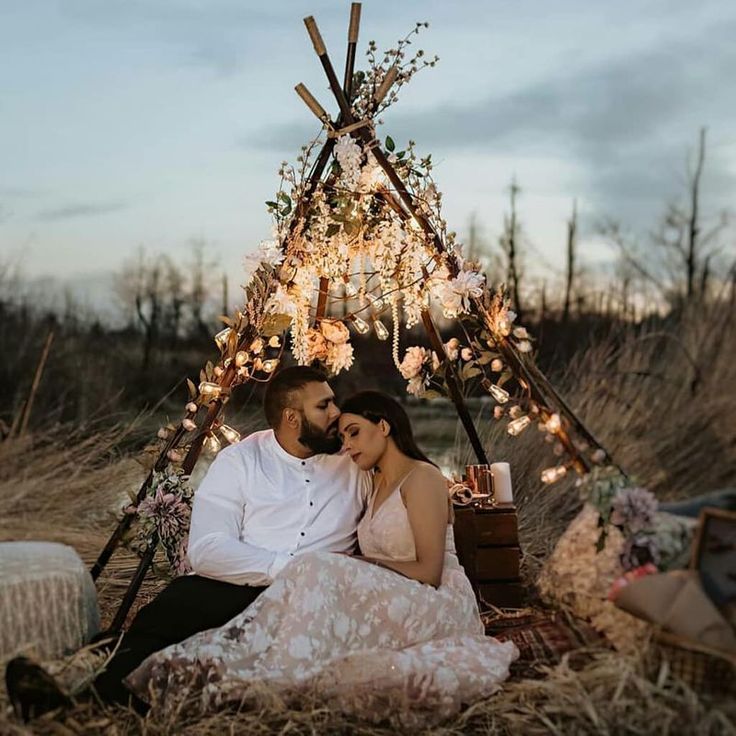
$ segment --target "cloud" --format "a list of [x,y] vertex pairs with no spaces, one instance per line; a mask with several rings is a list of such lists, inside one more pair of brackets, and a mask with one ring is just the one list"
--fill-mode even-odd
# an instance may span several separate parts
[[60,207],[43,210],[37,213],[33,219],[38,222],[56,222],[87,217],[93,217],[108,214],[126,209],[129,205],[122,202],[110,202],[108,203],[79,203],[71,204]]
[[[736,61],[736,16],[704,29],[689,38],[660,38],[654,46],[535,82],[506,95],[483,94],[481,78],[477,99],[469,102],[446,101],[420,110],[401,112],[401,105],[386,114],[386,128],[397,141],[416,140],[420,151],[433,151],[445,156],[455,153],[480,153],[485,156],[557,158],[573,164],[581,173],[581,184],[589,200],[602,210],[623,208],[628,216],[651,217],[652,204],[680,193],[684,182],[687,151],[695,149],[699,127],[710,124],[723,126],[736,116],[736,96],[730,94]],[[252,144],[277,150],[296,149],[305,139],[306,126],[291,122],[260,131],[252,137]],[[707,157],[706,176],[715,199],[725,202],[736,188],[727,158]]]

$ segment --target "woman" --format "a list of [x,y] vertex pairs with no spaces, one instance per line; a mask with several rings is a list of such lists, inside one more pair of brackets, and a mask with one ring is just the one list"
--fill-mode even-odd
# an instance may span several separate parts
[[407,415],[397,402],[382,393],[366,391],[346,401],[338,424],[344,449],[362,469],[375,469],[373,494],[357,532],[362,556],[316,553],[301,556],[290,563],[252,605],[221,628],[204,632],[149,657],[127,680],[137,694],[167,707],[193,689],[204,708],[255,701],[262,689],[277,690],[288,700],[316,693],[321,703],[375,722],[388,717],[405,726],[427,725],[454,714],[462,705],[492,694],[508,675],[508,666],[519,655],[514,645],[485,637],[474,594],[455,554],[447,487],[443,476],[417,447]]

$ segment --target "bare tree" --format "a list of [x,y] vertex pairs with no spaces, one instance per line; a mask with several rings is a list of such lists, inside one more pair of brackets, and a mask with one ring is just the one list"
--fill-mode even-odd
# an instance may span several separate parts
[[207,243],[204,238],[195,238],[190,241],[192,256],[188,269],[190,275],[188,299],[188,304],[192,319],[194,331],[208,338],[211,333],[211,327],[207,324],[204,312],[211,289],[211,275],[217,263],[207,259],[206,255]]
[[567,322],[569,318],[573,286],[576,274],[576,256],[577,234],[577,208],[576,201],[574,201],[572,214],[570,219],[567,224],[567,253],[565,294],[563,310],[563,322]]
[[164,299],[163,258],[157,255],[150,257],[146,255],[145,250],[141,247],[133,259],[125,262],[120,272],[116,275],[114,288],[124,306],[135,315],[134,323],[141,329],[143,337],[142,354],[140,369],[142,373],[148,369],[160,335]]
[[522,319],[523,312],[520,294],[520,283],[522,275],[521,271],[519,250],[521,238],[516,209],[516,199],[521,190],[513,177],[510,187],[510,213],[504,216],[504,230],[500,238],[500,245],[506,257],[506,279],[510,287],[514,308],[520,319]]

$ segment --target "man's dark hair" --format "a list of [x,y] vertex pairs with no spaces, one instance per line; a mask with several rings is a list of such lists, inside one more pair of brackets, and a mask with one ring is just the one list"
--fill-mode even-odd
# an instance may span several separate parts
[[293,393],[303,388],[309,383],[315,382],[320,383],[327,382],[327,376],[319,369],[307,366],[293,366],[281,370],[271,379],[266,388],[264,399],[264,411],[269,426],[275,429],[280,425],[283,411],[293,405]]

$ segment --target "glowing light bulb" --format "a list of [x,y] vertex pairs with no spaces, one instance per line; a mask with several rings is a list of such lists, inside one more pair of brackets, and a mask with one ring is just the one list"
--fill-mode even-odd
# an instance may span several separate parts
[[350,298],[354,298],[358,296],[358,291],[354,284],[350,280],[347,276],[343,276],[344,284],[344,290],[346,297]]
[[382,296],[376,297],[370,293],[366,295],[371,304],[372,308],[373,308],[377,314],[381,312],[388,306]]
[[374,325],[375,333],[379,340],[384,340],[388,339],[389,335],[389,331],[388,330],[381,320],[375,320]]
[[277,367],[279,363],[279,359],[268,359],[264,361],[263,360],[261,368],[264,372],[268,373],[272,373]]
[[500,404],[504,404],[508,402],[510,397],[510,394],[502,388],[496,384],[490,383],[490,385],[486,387],[488,391],[495,400]]
[[238,351],[235,356],[235,363],[237,367],[241,367],[247,363],[249,358],[247,352],[243,351]]
[[208,451],[213,453],[217,453],[221,448],[221,443],[218,438],[214,435],[209,435],[205,442],[205,446]]
[[233,428],[227,425],[223,425],[218,429],[222,435],[230,444],[234,444],[240,441],[241,437],[239,432]]
[[352,321],[354,326],[356,330],[359,334],[366,334],[370,331],[370,327],[367,322],[359,317],[354,317]]
[[558,413],[553,413],[549,418],[545,424],[546,430],[551,433],[557,433],[561,428],[561,419]]
[[508,435],[516,436],[523,432],[531,423],[530,417],[525,415],[518,418],[510,422],[507,428]]
[[555,483],[566,475],[567,469],[564,465],[548,468],[542,471],[541,476],[542,482],[549,485]]

